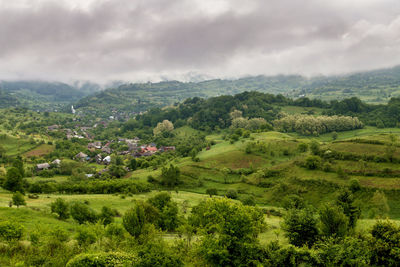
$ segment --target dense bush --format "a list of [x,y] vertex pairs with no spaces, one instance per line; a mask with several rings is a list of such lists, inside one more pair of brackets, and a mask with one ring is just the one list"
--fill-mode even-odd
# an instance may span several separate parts
[[52,202],[50,206],[51,208],[51,212],[57,214],[59,219],[64,220],[69,218],[70,216],[69,207],[68,203],[66,203],[64,199],[60,198],[57,198],[56,201]]
[[238,198],[238,194],[237,190],[231,189],[227,191],[225,195],[226,197],[232,199],[236,199]]
[[56,183],[51,181],[42,181],[36,182],[29,184],[28,190],[32,193],[51,193],[55,192],[71,194],[101,194],[124,193],[130,193],[134,194],[146,192],[149,192],[152,186],[149,184],[126,179],[124,180],[100,180],[84,181],[75,183],[69,182]]
[[208,194],[211,198],[213,195],[217,195],[218,194],[218,190],[215,188],[207,188],[206,190],[206,194]]
[[124,214],[123,219],[123,225],[127,232],[132,236],[137,238],[141,234],[144,227],[147,222],[146,220],[146,216],[145,211],[142,205],[135,205],[135,207],[130,209]]
[[171,166],[162,168],[161,181],[162,184],[166,186],[171,187],[177,185],[181,182],[180,179],[180,170],[178,167],[171,164],[169,165]]
[[336,237],[342,237],[346,235],[348,228],[349,220],[343,212],[341,208],[333,205],[326,205],[321,208],[319,215],[320,215],[320,224],[321,234],[327,237],[335,236]]
[[319,242],[315,246],[316,250],[315,257],[316,263],[320,266],[370,266],[370,249],[368,245],[368,241],[361,238],[353,237],[349,237],[342,238],[329,238]]
[[93,223],[97,222],[98,217],[94,210],[88,207],[89,206],[80,202],[76,202],[70,205],[70,213],[72,218],[75,220],[80,224],[82,224],[86,222]]
[[4,188],[13,192],[14,192],[18,191],[23,192],[23,177],[20,172],[16,167],[11,167],[11,168],[7,170],[6,178],[3,185]]
[[208,264],[214,266],[253,266],[260,262],[259,258],[262,254],[262,250],[257,238],[258,234],[264,230],[265,226],[262,212],[256,208],[244,205],[225,198],[210,198],[196,206],[192,210],[192,215],[189,219],[192,226],[205,231],[199,232],[204,235],[199,248],[199,252]]
[[318,156],[308,156],[305,160],[304,166],[308,169],[312,170],[319,169],[321,166],[322,162],[320,157]]
[[371,250],[372,254],[371,261],[374,264],[385,266],[397,266],[400,261],[400,228],[391,222],[387,221],[380,221],[374,225],[371,232],[372,236],[371,245]]
[[310,209],[306,208],[307,209],[292,209],[288,211],[284,218],[284,221],[282,225],[283,230],[285,230],[285,235],[289,240],[290,244],[301,247],[305,245],[311,247],[315,243],[317,239],[319,234],[317,224],[318,222],[316,217]]
[[2,221],[4,222],[0,222],[0,237],[2,240],[11,241],[19,240],[22,238],[24,231],[24,227],[18,223],[14,222],[6,221]]
[[26,205],[26,200],[25,202],[24,195],[18,191],[14,193],[12,197],[12,204],[16,206],[17,206],[17,208],[22,205]]
[[75,257],[69,261],[66,266],[69,267],[86,267],[91,266],[102,267],[125,266],[131,265],[135,263],[136,259],[133,255],[124,253],[116,252],[100,252],[102,253],[88,254],[80,254]]
[[170,249],[168,247],[164,242],[160,241],[158,242],[152,242],[144,246],[138,253],[138,262],[133,266],[142,267],[160,266],[169,267],[179,267],[184,265],[180,258]]

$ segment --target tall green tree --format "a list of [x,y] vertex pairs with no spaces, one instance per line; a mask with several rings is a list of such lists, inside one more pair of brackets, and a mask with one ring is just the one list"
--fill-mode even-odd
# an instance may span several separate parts
[[105,225],[105,226],[114,222],[114,220],[115,212],[110,208],[106,206],[103,206],[101,211],[99,215],[99,218],[103,225]]
[[343,213],[349,218],[349,228],[354,228],[356,225],[358,218],[360,217],[361,211],[359,207],[355,205],[354,201],[354,197],[352,193],[348,190],[343,190],[339,195],[337,199],[336,204],[342,208],[343,209]]
[[23,194],[18,191],[14,193],[12,197],[12,204],[16,206],[17,206],[17,208],[22,205],[26,205],[26,202]]
[[253,266],[260,264],[261,248],[257,237],[265,228],[265,224],[262,212],[255,207],[247,206],[229,199],[211,198],[202,202],[197,206],[193,207],[191,217],[189,218],[190,224],[199,230],[204,235],[200,247],[200,252],[204,257],[208,264],[215,266]]
[[342,237],[346,235],[348,228],[348,224],[349,220],[347,216],[343,212],[341,208],[337,206],[328,205],[324,205],[319,212],[320,216],[321,233],[325,236],[330,237],[328,236],[333,236]]
[[17,157],[17,158],[13,160],[12,164],[12,168],[13,167],[17,168],[22,178],[23,176],[24,178],[25,174],[24,165],[21,157]]
[[[179,226],[178,209],[177,203],[172,201],[170,194],[166,193],[167,192],[162,192],[147,200],[152,205],[157,209],[158,218],[154,221],[160,229],[170,231],[174,230]],[[148,216],[147,213],[146,211],[146,216]]]
[[283,221],[282,228],[285,232],[286,237],[289,239],[290,244],[300,247],[306,245],[310,247],[314,244],[317,239],[319,233],[317,225],[318,221],[315,215],[308,207],[304,209],[293,209],[289,210],[285,216]]
[[0,239],[2,239],[8,241],[12,241],[19,240],[22,238],[24,231],[24,227],[18,223],[17,222],[3,221],[1,222],[0,223]]
[[58,198],[53,202],[51,204],[51,212],[57,214],[59,219],[62,220],[68,219],[70,217],[69,206],[67,202],[63,199],[62,198]]
[[387,221],[378,221],[373,227],[371,231],[372,238],[371,243],[371,263],[380,266],[399,266],[400,260],[400,227],[396,226],[393,222]]
[[162,184],[163,184],[170,187],[177,185],[180,183],[180,171],[178,167],[171,164],[169,165],[171,166],[162,168],[161,180]]
[[135,205],[135,207],[128,210],[124,215],[122,219],[123,219],[123,225],[124,227],[131,236],[135,237],[139,237],[146,223],[146,218],[145,211],[142,205]]
[[133,157],[130,161],[128,167],[131,168],[129,169],[133,171],[137,169],[138,165],[137,160],[134,158]]
[[82,224],[86,222],[93,223],[97,222],[98,217],[95,211],[90,208],[85,204],[80,202],[74,202],[70,207],[70,211],[71,217],[75,220],[80,224]]
[[4,188],[13,192],[14,192],[18,191],[23,192],[23,180],[22,176],[20,172],[17,168],[13,167],[11,167],[11,168],[7,170],[6,179],[3,186]]

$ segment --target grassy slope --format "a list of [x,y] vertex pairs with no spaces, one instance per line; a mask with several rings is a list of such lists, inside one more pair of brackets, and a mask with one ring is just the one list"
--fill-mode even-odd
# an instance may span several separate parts
[[7,157],[8,156],[14,156],[19,154],[30,150],[36,147],[38,145],[34,144],[31,144],[29,140],[8,135],[3,135],[0,139],[0,145],[5,148]]
[[[219,135],[214,135],[207,138],[219,142],[209,150],[204,150],[199,153],[200,162],[193,162],[189,159],[181,160],[177,163],[187,184],[179,189],[193,192],[204,193],[207,188],[217,188],[220,194],[224,194],[228,189],[237,189],[242,196],[253,195],[260,204],[279,205],[281,199],[277,198],[279,188],[264,188],[242,182],[242,176],[235,174],[228,175],[227,182],[225,183],[226,178],[222,169],[226,167],[233,169],[248,168],[252,167],[256,169],[265,167],[284,170],[284,177],[276,178],[268,178],[270,182],[286,183],[290,185],[299,181],[305,182],[297,186],[295,190],[307,190],[302,193],[311,203],[319,203],[333,200],[336,196],[334,190],[339,190],[335,187],[348,186],[350,178],[357,178],[362,186],[374,189],[385,189],[400,188],[400,179],[395,177],[363,176],[355,175],[345,179],[338,177],[335,171],[327,172],[319,170],[308,170],[293,163],[297,160],[302,160],[308,153],[288,156],[277,155],[272,157],[257,153],[248,154],[244,152],[248,139],[231,144],[227,141],[223,141]],[[380,129],[368,127],[364,129],[339,133],[337,140],[333,143],[331,134],[315,137],[307,137],[276,132],[272,132],[252,134],[252,140],[257,141],[262,141],[290,149],[295,150],[299,142],[309,142],[313,139],[321,142],[322,147],[327,147],[339,151],[383,156],[386,149],[384,145],[377,145],[342,142],[350,139],[359,138],[367,140],[379,140],[383,142],[390,142],[389,135],[393,134],[398,137],[400,133],[400,129]],[[367,166],[372,170],[383,170],[387,168],[394,170],[400,170],[399,164],[367,162]],[[400,218],[400,211],[397,207],[400,202],[397,197],[388,196],[391,218]],[[350,161],[334,161],[334,168],[340,167],[346,170],[356,170],[360,167],[358,162]],[[133,177],[146,177],[150,174],[157,178],[158,171],[139,170],[133,173]],[[254,174],[245,177],[250,180],[256,179]],[[395,156],[400,156],[400,148],[396,148]]]
[[[335,172],[325,172],[318,170],[308,170],[295,165],[294,161],[304,158],[307,154],[296,154],[288,156],[278,155],[272,157],[259,153],[245,154],[246,142],[255,141],[261,141],[273,144],[281,148],[295,149],[299,142],[310,142],[313,138],[321,143],[322,147],[329,147],[336,150],[358,153],[374,153],[381,156],[385,149],[383,145],[374,145],[344,142],[356,138],[386,142],[390,141],[390,133],[399,138],[400,129],[380,129],[368,127],[364,129],[339,133],[336,141],[332,142],[331,134],[322,135],[318,137],[308,137],[276,132],[256,133],[251,135],[251,139],[241,140],[233,144],[222,140],[222,135],[218,134],[207,136],[208,140],[214,140],[218,143],[209,150],[204,150],[199,153],[200,162],[194,162],[189,158],[178,159],[173,162],[180,167],[185,184],[179,187],[179,193],[172,192],[173,199],[178,202],[181,212],[185,201],[190,204],[188,209],[209,196],[204,194],[207,188],[218,188],[220,196],[230,189],[237,189],[241,198],[251,194],[255,197],[260,207],[277,208],[281,203],[283,197],[287,192],[279,190],[300,190],[301,194],[312,204],[332,201],[336,196],[335,188],[319,182],[325,182],[338,186],[347,186],[350,179],[339,178]],[[78,201],[88,200],[92,208],[98,211],[105,205],[117,209],[122,213],[132,206],[135,199],[145,199],[155,194],[155,191],[150,193],[123,197],[116,195],[68,195],[42,194],[38,200],[27,199],[28,207],[8,208],[8,203],[11,198],[10,194],[4,191],[0,191],[0,220],[7,219],[23,223],[28,230],[46,229],[60,226],[71,232],[76,230],[77,224],[70,219],[66,222],[59,221],[50,212],[49,204],[58,197],[64,198],[68,201]],[[284,177],[272,177],[264,180],[280,184],[269,188],[260,187],[248,182],[243,181],[241,176],[236,174],[229,174],[225,184],[225,174],[221,171],[225,166],[235,170],[242,168],[267,168],[284,170]],[[359,179],[362,186],[383,189],[400,188],[400,179],[393,177],[389,178],[358,176],[351,176]],[[287,242],[280,228],[281,218],[272,216],[265,218],[269,225],[268,231],[260,235],[261,242],[266,243],[277,238],[283,242]],[[129,179],[146,180],[149,175],[157,178],[160,174],[160,169],[154,170],[149,168],[131,173]],[[400,200],[398,196],[388,195],[388,202],[391,209],[390,216],[394,219],[400,218]],[[380,163],[368,162],[367,167],[373,169],[380,169],[389,168],[395,170],[400,170],[400,165],[389,163]],[[358,163],[351,161],[336,161],[335,164],[345,169],[358,169]],[[361,230],[369,229],[375,220],[361,219],[357,227]],[[177,135],[188,135],[193,134],[193,129],[185,127],[176,130]],[[65,176],[57,176],[53,178],[28,178],[35,180],[43,180],[50,179],[63,182],[69,178]],[[51,148],[46,145],[33,149],[33,153]],[[358,196],[360,205],[366,199],[361,192]],[[245,178],[252,181],[258,179],[252,174]],[[281,184],[288,184],[290,189],[285,189]],[[299,185],[299,181],[304,181],[304,185]],[[173,240],[175,236],[167,235]],[[122,219],[117,218],[117,222]]]

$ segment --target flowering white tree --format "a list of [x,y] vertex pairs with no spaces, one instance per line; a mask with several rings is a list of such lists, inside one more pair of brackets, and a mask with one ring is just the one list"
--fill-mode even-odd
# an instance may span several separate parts
[[168,120],[163,120],[163,122],[158,123],[156,127],[153,129],[153,133],[155,136],[160,135],[165,132],[169,132],[173,131],[174,127],[172,122]]

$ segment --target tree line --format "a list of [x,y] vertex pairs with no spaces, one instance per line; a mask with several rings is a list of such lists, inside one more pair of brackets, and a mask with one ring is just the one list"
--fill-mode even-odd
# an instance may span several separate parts
[[363,128],[363,124],[357,117],[343,116],[323,116],[301,115],[297,114],[295,115],[286,115],[279,119],[274,121],[274,125],[279,131],[286,132],[296,132],[303,135],[317,135],[330,132],[334,132],[345,131]]

